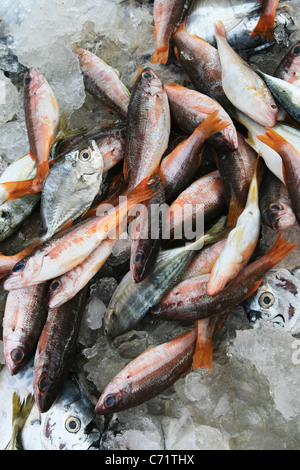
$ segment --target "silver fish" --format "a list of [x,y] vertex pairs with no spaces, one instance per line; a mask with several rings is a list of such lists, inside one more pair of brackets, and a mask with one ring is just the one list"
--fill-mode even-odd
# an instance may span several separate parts
[[270,270],[266,275],[261,285],[255,294],[245,301],[245,307],[249,320],[254,323],[260,320],[271,322],[278,328],[282,328],[293,335],[298,335],[300,331],[300,276],[295,271],[291,271],[281,268],[274,270]]
[[33,194],[14,200],[8,201],[0,206],[0,241],[2,241],[14,233],[25,220],[30,216],[34,209],[40,201],[40,194]]
[[[75,376],[70,376],[65,383],[61,392],[50,410],[41,415],[35,403],[20,435],[20,439],[23,450],[98,450],[101,433],[95,422],[94,406],[87,397]],[[11,436],[12,426],[12,397],[14,392],[18,393],[23,401],[33,390],[33,358],[16,376],[10,376],[8,369],[4,367],[0,374],[0,412],[1,416],[0,425],[0,450],[5,448]]]
[[[233,48],[238,51],[245,50],[258,51],[268,47],[273,43],[261,37],[251,38],[251,34],[256,26],[261,14],[261,3],[257,0],[220,0],[196,0],[187,19],[186,26],[187,33],[197,35],[211,44],[216,47],[216,43],[214,33],[214,25],[218,20],[222,20],[227,31],[228,41]],[[292,23],[293,7],[292,2],[280,2],[276,15],[276,26],[285,26]]]
[[82,143],[59,159],[51,169],[44,181],[41,199],[41,214],[45,231],[46,232],[42,237],[42,241],[47,241],[69,221],[73,221],[89,209],[94,199],[99,192],[102,180],[102,176],[104,164],[102,155],[95,141],[90,139],[90,141]]

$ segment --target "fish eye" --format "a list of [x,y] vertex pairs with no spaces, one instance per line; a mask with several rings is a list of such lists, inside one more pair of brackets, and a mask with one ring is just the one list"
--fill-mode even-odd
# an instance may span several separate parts
[[19,272],[23,270],[25,268],[26,264],[25,260],[23,260],[19,261],[13,268],[12,271],[15,272]]
[[275,298],[273,294],[269,292],[265,292],[267,293],[262,294],[259,299],[259,303],[261,307],[267,309],[271,308],[274,304],[275,302]]
[[152,307],[152,312],[156,314],[160,313],[161,308],[160,304],[158,304]]
[[3,210],[1,214],[2,217],[4,218],[8,218],[9,217],[9,213],[7,211]]
[[82,161],[89,161],[91,158],[91,153],[89,149],[85,149],[81,151],[79,157]]
[[25,79],[25,84],[28,85],[31,81],[31,77],[29,76],[28,75]]
[[300,46],[296,46],[294,49],[293,53],[296,55],[299,55],[300,53]]
[[45,373],[43,373],[39,380],[38,385],[38,387],[41,392],[45,392],[47,388],[49,383],[49,379],[47,374]]
[[274,102],[271,106],[272,109],[277,109],[278,108],[276,104]]
[[81,428],[81,422],[79,418],[72,416],[70,418],[69,416],[65,422],[65,427],[68,432],[73,433],[77,433]]
[[62,284],[60,280],[55,280],[51,283],[50,288],[52,290],[56,290],[61,287]]
[[149,79],[153,78],[153,75],[149,72],[144,72],[142,76],[147,79]]
[[270,204],[270,209],[275,212],[278,212],[283,210],[283,206],[279,203],[274,203]]
[[135,263],[137,263],[141,261],[144,257],[143,253],[139,252],[135,257]]
[[111,394],[107,396],[104,403],[105,407],[110,409],[114,407],[116,404],[116,399],[115,395]]
[[15,364],[19,364],[24,358],[24,353],[23,349],[19,348],[15,348],[11,353],[11,358],[12,360]]

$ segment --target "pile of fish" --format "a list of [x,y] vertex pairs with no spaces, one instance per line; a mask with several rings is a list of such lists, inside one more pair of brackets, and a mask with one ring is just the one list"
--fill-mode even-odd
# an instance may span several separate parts
[[[300,43],[294,44],[272,76],[248,64],[230,43],[224,23],[217,20],[211,33],[216,45],[189,32],[189,22],[202,12],[198,2],[190,0],[155,0],[153,10],[156,47],[150,63],[167,65],[174,50],[178,66],[183,68],[192,85],[188,87],[175,83],[164,83],[153,67],[140,68],[130,91],[122,83],[119,73],[90,51],[78,47],[74,52],[78,58],[86,90],[118,119],[99,123],[90,129],[69,129],[67,121],[46,78],[34,67],[27,71],[24,80],[24,105],[30,152],[13,162],[0,177],[0,201],[1,241],[15,233],[25,219],[30,225],[30,216],[39,203],[43,231],[37,238],[28,241],[20,252],[0,255],[0,273],[7,296],[3,324],[4,355],[11,376],[20,374],[33,358],[33,399],[42,415],[52,409],[65,386],[75,353],[78,335],[90,282],[108,259],[117,241],[128,231],[131,241],[130,265],[114,292],[104,317],[104,335],[114,338],[132,329],[147,315],[166,321],[187,322],[189,330],[170,341],[147,350],[131,362],[106,385],[94,409],[97,416],[119,412],[143,403],[169,388],[192,367],[211,369],[213,360],[213,338],[232,309],[246,300],[252,319],[265,318],[295,334],[300,332],[299,318],[296,314],[297,291],[287,317],[271,310],[275,302],[273,294],[260,291],[268,274],[299,245],[285,240],[284,231],[300,223]],[[251,38],[273,40],[275,15],[279,1],[264,0],[259,20]],[[263,223],[276,233],[276,239],[270,250],[259,256],[257,252]],[[18,430],[20,414],[28,416],[28,401],[23,407],[15,396],[14,421]],[[213,170],[203,175],[203,163],[211,157]],[[277,282],[292,282],[282,275]],[[16,431],[12,448],[18,448]]]

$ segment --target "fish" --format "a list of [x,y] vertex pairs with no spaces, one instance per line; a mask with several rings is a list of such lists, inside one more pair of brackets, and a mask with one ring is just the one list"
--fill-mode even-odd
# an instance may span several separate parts
[[44,233],[41,237],[41,244],[48,240],[68,223],[74,221],[90,208],[96,196],[100,191],[104,164],[102,155],[95,141],[89,140],[74,148],[58,160],[55,165],[51,168],[44,181],[41,197],[41,216],[43,224]]
[[152,270],[146,279],[137,284],[133,282],[130,271],[125,275],[115,291],[109,303],[104,319],[104,334],[115,337],[128,331],[135,325],[142,320],[152,306],[156,304],[178,281],[179,277],[191,261],[198,250],[202,248],[204,244],[212,243],[223,238],[226,232],[225,228],[224,217],[205,234],[201,236],[193,243],[177,249],[166,250],[161,252]]
[[285,110],[295,121],[298,124],[300,124],[300,88],[291,83],[276,77],[267,74],[256,68],[255,67],[256,73],[260,75],[267,85],[272,94]]
[[34,360],[33,389],[35,401],[41,413],[45,413],[50,409],[58,395],[67,377],[74,357],[79,329],[84,309],[87,289],[85,287],[73,298],[59,308],[49,309],[46,321],[40,336],[36,349]]
[[197,335],[197,339],[195,351],[193,358],[193,369],[196,370],[200,367],[201,368],[205,368],[210,371],[212,367],[213,357],[213,338],[214,334],[224,320],[223,315],[216,315],[209,317],[205,318],[196,322]]
[[263,126],[273,127],[276,123],[278,118],[278,107],[273,96],[265,83],[234,50],[229,44],[226,37],[226,31],[223,23],[219,20],[215,26],[216,36],[220,58],[222,66],[222,83],[225,94],[234,107],[235,107],[259,124]]
[[33,395],[29,394],[24,402],[21,401],[19,395],[14,391],[13,398],[13,412],[12,421],[13,429],[12,436],[11,440],[6,447],[5,450],[24,450],[20,441],[20,435],[23,428],[30,414],[32,408],[34,404],[34,399]]
[[249,264],[242,270],[237,278],[233,279],[225,289],[218,294],[211,296],[207,294],[207,286],[210,276],[209,274],[195,277],[186,280],[180,283],[163,298],[161,302],[153,306],[150,311],[151,314],[160,319],[170,321],[196,321],[214,315],[226,313],[256,292],[263,280],[266,273],[273,268],[299,245],[285,241],[281,231],[273,245],[267,253]]
[[[131,239],[130,271],[135,282],[140,282],[147,277],[153,266],[161,249],[163,227],[165,212],[165,191],[163,179],[159,170],[150,180],[153,188],[157,190],[157,195],[144,203],[143,209],[137,205],[137,210],[140,214],[129,225],[129,232]],[[134,212],[137,212],[135,207]]]
[[204,218],[203,222],[207,224],[226,214],[228,210],[225,198],[222,180],[218,171],[215,171],[196,180],[175,199],[168,209],[166,215],[166,225],[164,238],[185,239],[190,239],[195,236],[194,230],[197,230],[197,221],[202,222],[202,217]]
[[167,93],[164,88],[164,85],[157,73],[151,68],[145,68],[140,74],[132,90],[126,122],[126,144],[124,166],[124,172],[125,180],[128,184],[128,190],[130,191],[146,177],[148,178],[156,173],[163,155],[168,146],[171,128],[170,110]]
[[274,76],[290,83],[299,88],[300,86],[300,41],[295,44],[282,60],[277,67],[274,73]]
[[121,81],[119,72],[114,69],[97,56],[91,52],[81,48],[77,48],[75,52],[78,56],[86,90],[104,104],[105,107],[112,113],[116,112],[117,113],[124,118],[127,114],[130,97],[130,92]]
[[260,195],[260,207],[263,223],[276,231],[285,230],[295,225],[296,219],[288,192],[287,188],[271,171],[267,170],[264,175],[261,186]]
[[40,413],[34,400],[33,391],[33,381],[34,355],[18,374],[11,376],[6,367],[0,372],[1,408],[0,437],[0,448],[4,449],[7,445],[9,434],[13,432],[11,422],[13,394],[17,394],[22,402],[26,402],[27,396],[33,398],[33,406],[30,414],[18,436],[18,440],[23,450],[95,450],[99,449],[100,430],[97,424],[93,405],[85,394],[75,374],[69,374],[56,400],[47,413]]
[[221,105],[213,99],[196,90],[192,90],[174,83],[169,85],[165,84],[164,87],[167,94],[170,106],[172,121],[180,128],[189,135],[192,134],[203,121],[214,112],[218,111],[219,115],[223,122],[228,124],[226,128],[217,132],[206,140],[207,142],[217,149],[232,151],[236,150],[238,145],[237,132],[231,118]]
[[[214,34],[214,24],[222,18],[228,34],[228,40],[232,47],[236,50],[254,53],[259,52],[268,48],[274,43],[263,36],[257,36],[250,38],[259,20],[261,13],[261,4],[256,0],[238,1],[240,0],[196,0],[186,21],[186,26],[188,33],[199,36],[215,47],[216,41]],[[293,14],[285,4],[281,7],[279,6],[276,17],[276,24],[284,26],[286,21],[291,21]],[[289,18],[288,20],[280,15],[283,11]]]
[[101,268],[110,255],[117,239],[107,237],[88,257],[88,258],[68,272],[52,281],[49,287],[48,299],[48,305],[50,309],[59,307],[75,296],[81,289],[85,287],[92,278]]
[[154,34],[156,38],[156,49],[151,59],[151,63],[159,63],[166,64],[168,60],[169,56],[170,43],[174,34],[188,13],[193,0],[155,0],[153,12],[154,20]]
[[258,36],[263,36],[271,42],[274,38],[275,18],[276,12],[278,6],[279,0],[262,0],[262,7],[263,9],[258,23],[251,35],[251,38]]
[[43,283],[32,287],[10,291],[7,296],[3,321],[3,330],[4,352],[7,367],[11,375],[17,374],[28,361],[34,352],[47,317],[47,298],[49,283]]
[[222,68],[219,53],[217,49],[199,36],[188,34],[185,28],[185,23],[183,23],[174,36],[174,45],[175,55],[193,84],[198,91],[220,103],[226,103],[226,97],[222,83]]
[[216,164],[223,183],[225,197],[229,207],[233,197],[241,207],[244,207],[246,203],[251,182],[254,174],[257,157],[257,153],[246,141],[243,135],[239,132],[237,133],[238,143],[238,149],[232,152],[218,151],[216,155]]
[[268,127],[265,134],[258,136],[258,139],[279,153],[283,162],[283,172],[285,181],[292,204],[292,205],[298,224],[300,224],[300,195],[299,191],[300,183],[300,153],[293,145],[274,130]]
[[[283,173],[282,160],[278,152],[262,142],[257,136],[265,133],[266,129],[248,117],[244,113],[238,112],[236,114],[236,119],[248,130],[248,137],[246,141],[251,147],[255,149],[257,153],[261,154],[267,166],[273,174],[285,184],[285,181]],[[295,148],[300,152],[300,131],[292,126],[278,122],[274,127],[275,131],[287,140],[292,143]]]
[[273,323],[276,328],[283,329],[293,335],[298,335],[300,331],[299,306],[299,297],[300,287],[299,280],[292,271],[282,268],[278,268],[269,271],[265,276],[263,281],[259,288],[254,295],[248,298],[243,304],[246,310],[247,316],[252,323],[256,323],[260,320]]
[[37,172],[33,182],[33,186],[43,181],[49,170],[49,165],[48,160],[50,150],[59,121],[59,106],[52,90],[45,77],[35,69],[30,68],[24,80],[25,85],[24,90],[25,115],[30,147],[30,154],[35,159],[37,167]]
[[0,242],[4,240],[16,232],[19,228],[22,223],[31,215],[33,211],[37,206],[40,200],[40,195],[36,194],[33,194],[28,196],[14,200],[6,202],[0,206]]
[[66,231],[58,234],[43,245],[39,246],[26,258],[21,260],[13,267],[12,271],[3,284],[4,290],[10,290],[37,284],[57,277],[69,271],[82,262],[91,254],[101,241],[105,239],[112,230],[116,230],[118,226],[127,214],[128,210],[134,205],[142,202],[155,194],[147,180],[140,183],[127,197],[122,199],[117,207],[111,207],[107,214],[82,221]]
[[178,379],[191,368],[197,335],[195,330],[185,333],[168,342],[159,345],[147,350],[131,362],[118,374],[109,383],[103,391],[96,405],[95,409],[96,415],[104,415],[126,410],[145,402],[158,395],[175,383]]
[[105,173],[115,166],[119,162],[124,158],[126,139],[126,134],[125,123],[122,121],[114,121],[110,120],[101,122],[92,128],[87,130],[82,131],[74,135],[67,136],[59,140],[53,150],[53,157],[63,156],[75,147],[90,140],[94,140],[99,150],[103,157],[103,161],[104,165],[103,169],[103,173]]
[[229,234],[226,245],[213,267],[211,272],[209,281],[207,287],[207,293],[212,296],[220,293],[231,280],[238,276],[242,269],[247,265],[251,258],[257,245],[259,239],[261,228],[261,214],[259,204],[259,189],[263,168],[260,157],[258,157],[256,166],[249,190],[246,206],[240,216],[238,217],[236,225]]
[[182,142],[168,155],[164,157],[161,163],[160,169],[163,175],[164,187],[167,201],[174,201],[184,189],[192,183],[195,175],[200,166],[202,158],[202,151],[204,143],[210,136],[225,129],[229,124],[220,116],[218,110],[211,114],[200,124],[189,138]]
[[[153,201],[149,200],[146,204],[148,214],[143,217],[143,222],[140,218],[140,234],[151,232],[151,222],[147,228],[143,228],[142,221],[144,225],[150,218],[151,207],[157,203],[158,197],[160,202],[164,201],[163,187],[159,173],[159,166],[164,153],[168,147],[171,128],[170,112],[168,98],[164,89],[164,85],[157,73],[148,67],[142,70],[136,81],[132,90],[126,121],[126,145],[123,170],[124,178],[127,188],[123,194],[134,189],[144,178],[149,178],[160,192],[160,196],[156,195]],[[156,238],[147,238],[147,244],[143,248],[144,241],[136,236],[131,251],[131,265],[133,279],[137,282],[142,281],[150,271],[160,251],[160,242],[162,235],[161,223],[158,228],[158,234]]]

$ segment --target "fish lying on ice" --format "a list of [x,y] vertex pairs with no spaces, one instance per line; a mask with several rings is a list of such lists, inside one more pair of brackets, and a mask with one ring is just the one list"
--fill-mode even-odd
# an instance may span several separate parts
[[292,272],[286,269],[281,268],[269,271],[266,275],[261,285],[255,294],[248,299],[245,303],[246,311],[250,321],[255,322],[261,320],[271,322],[278,328],[282,328],[294,335],[300,334],[300,310],[299,306],[300,292],[300,279]]

